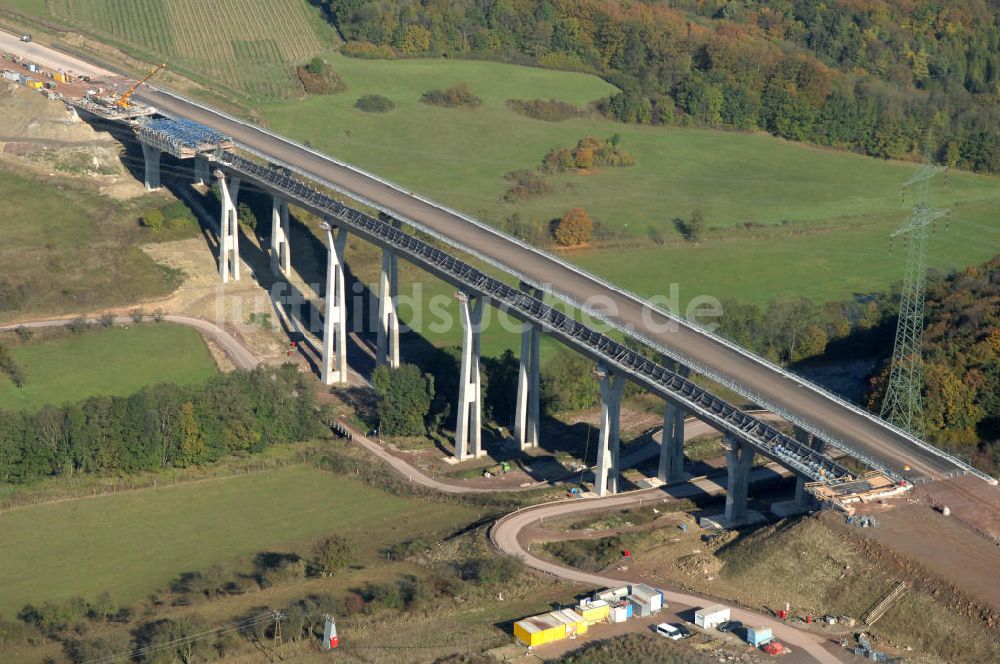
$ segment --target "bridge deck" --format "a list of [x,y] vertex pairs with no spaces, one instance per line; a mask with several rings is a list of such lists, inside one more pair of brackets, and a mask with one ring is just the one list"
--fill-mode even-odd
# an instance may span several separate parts
[[936,479],[968,472],[966,465],[824,393],[801,379],[797,379],[717,338],[648,307],[640,298],[622,291],[543,252],[486,227],[318,153],[220,113],[159,90],[151,89],[142,92],[143,99],[167,114],[204,123],[232,137],[236,143],[268,156],[271,160],[328,183],[366,203],[424,229],[499,266],[514,275],[580,305],[598,296],[614,304],[616,311],[598,316],[658,349],[787,418],[848,453],[898,475],[914,479]]

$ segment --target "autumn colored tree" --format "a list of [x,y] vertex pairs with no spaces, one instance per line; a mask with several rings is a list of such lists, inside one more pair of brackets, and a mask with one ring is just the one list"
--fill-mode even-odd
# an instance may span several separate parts
[[565,213],[556,226],[554,234],[557,243],[562,246],[575,246],[587,243],[591,240],[594,222],[584,209],[577,207],[571,209]]

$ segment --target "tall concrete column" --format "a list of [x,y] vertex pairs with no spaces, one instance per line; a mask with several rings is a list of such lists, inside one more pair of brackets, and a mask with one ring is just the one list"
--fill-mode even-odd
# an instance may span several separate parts
[[727,435],[725,442],[727,449],[727,490],[724,517],[729,524],[736,524],[746,519],[748,512],[748,496],[749,476],[752,468],[755,451],[753,447]]
[[227,184],[227,176],[220,170],[216,170],[214,174],[218,185],[220,206],[219,253],[219,264],[220,276],[223,283],[227,283],[231,275],[234,280],[240,280],[239,233],[236,204],[241,179],[233,176]]
[[347,304],[345,291],[344,254],[346,246],[347,230],[341,227],[334,236],[332,225],[323,221],[322,226],[326,233],[328,246],[328,266],[326,284],[322,363],[321,373],[324,384],[347,384],[346,341],[347,336],[346,321]]
[[516,409],[514,427],[515,437],[521,449],[538,446],[539,438],[538,434],[540,407],[540,330],[534,325],[525,322],[522,327]]
[[197,154],[194,159],[194,184],[209,184],[210,177],[208,157],[202,154]]
[[661,435],[661,445],[657,478],[666,483],[680,482],[684,477],[684,411],[669,399],[665,404],[663,429]]
[[484,302],[482,297],[473,298],[460,290],[455,296],[458,300],[463,328],[463,338],[455,439],[455,454],[459,461],[482,456],[481,431],[480,329],[482,321]]
[[379,326],[377,332],[377,363],[381,365],[386,364],[392,368],[398,367],[400,362],[399,343],[399,325],[396,306],[398,295],[398,260],[396,254],[388,249],[383,249],[379,288]]
[[620,465],[620,408],[624,385],[624,377],[613,373],[603,365],[598,365],[594,373],[599,383],[601,399],[601,423],[598,452],[597,467],[595,473],[595,492],[600,496],[617,493],[619,487]]
[[272,272],[277,275],[283,274],[288,275],[290,271],[290,231],[289,224],[288,203],[274,195],[272,202],[271,249],[270,255]]
[[142,141],[140,141],[144,159],[144,167],[145,189],[148,191],[153,191],[161,188],[160,170],[161,154],[160,150]]

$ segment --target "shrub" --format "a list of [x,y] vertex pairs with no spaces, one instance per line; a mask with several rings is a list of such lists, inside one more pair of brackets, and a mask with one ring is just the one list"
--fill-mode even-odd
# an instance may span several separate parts
[[396,59],[396,52],[388,45],[378,45],[365,41],[352,41],[345,44],[341,49],[341,53],[346,56],[361,59]]
[[631,154],[619,147],[620,138],[617,134],[607,140],[594,137],[586,137],[579,140],[577,145],[574,149],[556,148],[549,151],[543,160],[541,170],[551,173],[555,173],[575,169],[588,169],[594,167],[628,167],[634,165],[635,161]]
[[355,554],[355,548],[351,542],[338,534],[326,537],[316,544],[313,550],[313,555],[309,562],[308,570],[310,574],[318,576],[332,576],[338,571],[351,563]]
[[237,208],[237,218],[239,223],[250,230],[256,230],[258,223],[256,216],[251,207],[245,202],[240,202]]
[[538,99],[532,100],[526,100],[508,99],[506,103],[507,108],[517,113],[535,119],[553,122],[561,121],[576,117],[581,117],[585,115],[585,111],[569,103],[553,99],[547,101]]
[[16,362],[5,345],[0,344],[0,375],[6,375],[17,388],[22,388],[26,382],[24,371]]
[[355,107],[365,112],[384,113],[391,111],[395,108],[395,103],[387,97],[375,94],[370,94],[360,98],[355,102]]
[[76,334],[80,334],[87,330],[89,326],[87,319],[81,316],[72,320],[67,326],[71,333]]
[[162,230],[164,223],[164,217],[163,212],[159,209],[154,209],[147,212],[141,219],[142,226],[154,232]]
[[267,552],[256,555],[255,562],[258,582],[261,588],[266,588],[294,582],[302,579],[306,576],[307,565],[305,560],[296,554],[287,554]]
[[589,242],[593,232],[594,222],[583,208],[572,208],[564,214],[555,227],[554,234],[557,243],[563,246],[576,246]]
[[188,225],[196,225],[197,219],[189,207],[183,201],[175,201],[159,208],[165,219],[165,224],[167,228],[179,228]]
[[544,177],[535,171],[526,169],[508,172],[503,178],[513,183],[504,196],[504,201],[511,202],[541,197],[552,192],[552,187]]
[[99,317],[98,322],[102,328],[109,328],[113,326],[115,322],[115,314],[108,312],[106,312]]
[[469,86],[465,83],[460,83],[446,90],[435,89],[425,92],[421,98],[421,102],[426,104],[447,107],[459,107],[464,106],[471,107],[475,107],[481,104],[481,99],[471,93]]
[[28,287],[24,284],[15,284],[5,278],[0,280],[0,311],[12,311],[20,308],[26,302],[28,295]]
[[687,241],[696,243],[701,241],[703,237],[705,229],[705,217],[703,212],[699,209],[695,209],[692,213],[690,219],[674,218],[674,224],[678,231]]
[[134,323],[138,324],[142,322],[145,316],[144,312],[141,308],[137,308],[130,311],[130,316]]
[[17,337],[23,342],[28,342],[32,338],[34,333],[32,329],[23,325],[19,325],[15,330]]
[[310,94],[333,94],[343,92],[347,89],[346,84],[337,72],[325,61],[318,57],[314,57],[309,63],[297,68],[297,74],[306,92]]

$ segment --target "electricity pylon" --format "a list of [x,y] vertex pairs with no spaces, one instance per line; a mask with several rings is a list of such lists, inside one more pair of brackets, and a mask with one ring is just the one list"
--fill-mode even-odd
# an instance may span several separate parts
[[932,209],[929,203],[930,180],[945,169],[931,163],[928,150],[924,164],[914,176],[903,185],[904,189],[913,186],[917,193],[912,215],[907,222],[890,236],[890,243],[899,236],[907,240],[907,258],[889,381],[881,407],[882,418],[919,437],[923,433],[922,410],[923,367],[921,355],[925,300],[927,241],[933,222],[946,214],[948,210]]

